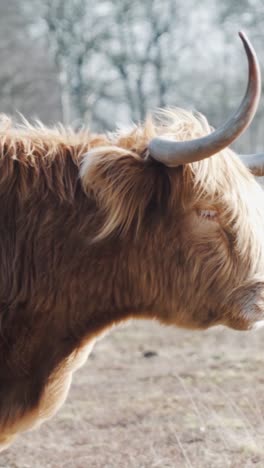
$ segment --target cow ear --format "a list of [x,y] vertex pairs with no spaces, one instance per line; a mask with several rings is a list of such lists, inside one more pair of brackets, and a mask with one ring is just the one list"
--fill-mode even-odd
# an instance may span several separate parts
[[158,207],[160,204],[164,187],[164,176],[161,169],[157,170],[157,165],[153,162],[146,161],[137,154],[116,146],[94,148],[84,155],[80,172],[83,187],[87,194],[95,197],[99,207],[103,212],[104,221],[96,240],[102,239],[114,233],[114,232],[119,234],[126,233],[133,227],[137,233],[141,227],[147,214],[154,206]]

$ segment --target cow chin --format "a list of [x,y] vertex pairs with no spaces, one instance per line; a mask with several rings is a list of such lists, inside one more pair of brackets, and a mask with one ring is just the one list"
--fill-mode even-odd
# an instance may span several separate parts
[[220,325],[236,330],[242,331],[257,330],[264,327],[264,279],[259,278],[245,283],[238,287],[229,294],[222,303],[220,302],[213,307],[206,310],[206,307],[192,314],[184,313],[177,315],[177,320],[173,321],[175,325],[181,328],[203,330]]
[[237,288],[230,296],[225,307],[226,310],[223,324],[235,330],[256,330],[264,326],[264,279],[250,282],[249,284]]

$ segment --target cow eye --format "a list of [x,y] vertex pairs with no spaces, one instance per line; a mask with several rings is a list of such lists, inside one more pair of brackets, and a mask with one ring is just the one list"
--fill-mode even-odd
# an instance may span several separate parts
[[216,210],[210,209],[198,209],[197,212],[199,217],[206,220],[211,221],[217,221],[218,219],[218,214]]

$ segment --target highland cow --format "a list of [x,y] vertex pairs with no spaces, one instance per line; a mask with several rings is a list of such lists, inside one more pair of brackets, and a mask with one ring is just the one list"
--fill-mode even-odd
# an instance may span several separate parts
[[60,128],[48,129],[41,125],[33,127],[28,124],[15,126],[6,118],[2,119],[0,131],[0,236],[1,279],[0,288],[0,440],[2,449],[9,445],[18,433],[35,427],[56,412],[66,398],[73,372],[84,362],[96,338],[109,327],[131,318],[156,319],[165,324],[195,329],[203,329],[219,324],[242,330],[255,328],[264,321],[264,194],[245,164],[251,162],[255,172],[262,175],[262,157],[244,157],[244,161],[227,147],[249,126],[256,110],[260,92],[260,71],[255,53],[245,36],[241,34],[249,64],[249,79],[247,92],[238,111],[220,129],[212,131],[204,117],[177,109],[160,113],[158,119],[150,118],[128,131],[103,135]]

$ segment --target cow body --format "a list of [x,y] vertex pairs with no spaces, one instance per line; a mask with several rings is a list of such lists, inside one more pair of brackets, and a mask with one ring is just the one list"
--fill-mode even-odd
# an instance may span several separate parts
[[164,117],[163,125],[156,125],[151,121],[125,132],[107,136],[28,126],[16,128],[8,121],[3,121],[0,133],[0,257],[1,278],[0,291],[0,446],[4,449],[19,432],[32,428],[55,413],[66,397],[74,370],[84,362],[96,337],[113,325],[130,318],[157,319],[166,324],[196,329],[223,324],[239,329],[250,329],[263,319],[264,266],[264,195],[253,177],[232,151],[227,149],[207,160],[171,169],[145,157],[149,140],[155,135],[168,134],[181,141],[208,133],[209,128],[205,120],[179,110]]

